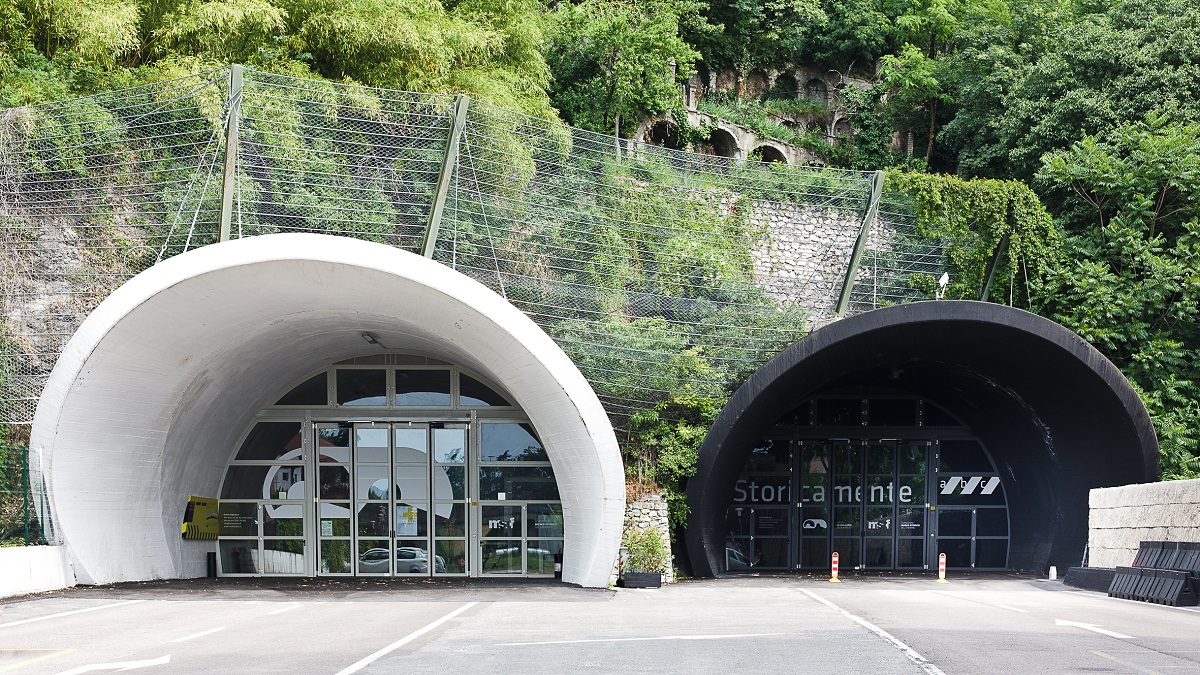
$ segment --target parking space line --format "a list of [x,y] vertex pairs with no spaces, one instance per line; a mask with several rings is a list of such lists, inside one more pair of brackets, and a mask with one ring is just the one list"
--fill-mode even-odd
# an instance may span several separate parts
[[1011,606],[1002,604],[995,604],[991,606],[993,606],[1004,609],[1020,613],[1030,613],[1030,610],[1028,610]]
[[46,654],[20,662],[4,666],[0,666],[0,672],[9,671],[52,658],[75,651],[73,648],[59,650],[41,649],[5,649],[2,651],[48,651],[53,653]]
[[0,628],[3,628],[63,617],[78,614],[106,609],[144,602],[144,600],[131,600],[111,604],[62,612],[50,615],[26,619],[0,624]]
[[1110,655],[1102,651],[1093,650],[1092,653],[1127,667],[1149,675],[1163,675],[1157,671],[1151,670],[1123,660]]
[[815,600],[839,612],[846,617],[864,627],[897,648],[926,673],[930,675],[945,675],[945,673],[920,654],[903,642],[896,638],[886,631],[862,618],[852,614],[846,610],[810,590],[802,588],[798,590]]
[[994,607],[1021,613],[1031,613],[1027,610],[1003,604],[986,602],[965,597],[951,592],[943,591],[930,591],[933,593],[959,600],[989,607]]
[[1103,601],[1115,601],[1121,603],[1131,603],[1134,605],[1160,608],[1195,613],[1200,613],[1200,608],[1192,607],[1183,607],[1136,601],[1104,595],[1099,591],[1075,590],[1063,591],[1064,592],[1074,593],[1073,597],[1091,598]]
[[550,641],[505,643],[497,643],[492,646],[525,646],[548,645],[592,643],[626,642],[647,641],[682,640],[706,640],[729,639],[756,637],[765,637],[782,635],[784,633],[764,633],[760,634],[699,635],[683,636],[638,637],[626,638],[590,639]]
[[294,603],[289,606],[273,611],[267,613],[267,615],[271,615],[280,614],[304,606],[303,603]]
[[401,639],[371,654],[357,662],[340,671],[335,675],[349,675],[362,669],[384,656],[427,633],[479,603],[474,601],[468,603],[415,631]]
[[218,627],[187,636],[171,640],[170,643],[180,643],[215,633],[226,629],[223,627]]

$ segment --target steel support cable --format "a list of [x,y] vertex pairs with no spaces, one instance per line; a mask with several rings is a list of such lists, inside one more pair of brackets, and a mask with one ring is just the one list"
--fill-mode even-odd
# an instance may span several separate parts
[[[55,153],[60,154],[65,151],[94,147],[97,141],[91,140],[72,146],[56,146],[49,148],[41,147],[39,142],[55,140],[47,137],[37,137],[29,140],[35,141],[35,147],[8,154],[12,157],[19,158],[23,156],[40,156],[51,150]],[[139,137],[130,140],[142,143],[164,139],[191,136],[201,133],[201,130],[191,130],[167,134],[163,134],[147,137]],[[71,161],[85,160],[85,166],[90,169],[104,168],[115,164],[87,164],[86,160],[112,156],[113,151],[104,151],[93,155],[71,156]],[[36,175],[51,174],[66,171],[77,171],[77,168],[57,169],[37,172],[32,172]],[[195,145],[195,143],[163,147],[156,147],[155,150],[170,150]],[[84,134],[72,134],[71,137],[82,136]]]
[[[181,215],[194,186],[196,181],[194,179],[189,185],[183,197],[180,201],[179,208],[174,219],[172,221],[170,227],[157,256],[156,263],[162,261]],[[209,143],[210,148],[219,139],[221,130],[225,124],[214,125]],[[208,180],[211,176],[211,171],[215,163],[218,154],[214,148],[212,152],[213,156],[213,160],[210,166],[210,175],[205,178],[205,185],[202,189],[202,194],[207,188]],[[203,163],[204,156],[209,153],[206,152],[201,155],[199,164]],[[232,108],[229,108],[223,118],[232,112]],[[203,203],[203,197],[198,201],[198,206]],[[200,168],[198,164],[196,171],[199,172]]]
[[[603,205],[599,202],[613,200],[621,196],[610,193],[588,192],[579,189],[555,186],[546,186],[547,191],[553,191],[557,197],[564,194],[589,197],[593,200],[587,203],[594,210],[615,212],[624,215],[629,211]],[[830,206],[828,202],[814,206],[806,203],[778,202],[767,203],[801,207],[811,210],[831,209],[844,210],[839,207]],[[698,203],[704,203],[704,199],[689,198],[691,199],[679,199],[675,203],[679,205],[675,210],[684,211]],[[506,197],[509,201],[524,205],[537,205],[547,209],[543,202],[525,201],[515,197]],[[497,182],[479,184],[495,188],[497,192],[504,192],[506,187]],[[659,225],[653,226],[676,232],[695,232],[684,228],[669,228]],[[637,222],[609,216],[615,222],[629,223]],[[493,173],[499,179],[503,179],[503,174]],[[695,192],[694,195],[703,196],[703,192]]]
[[[363,126],[370,125],[385,128],[393,127],[416,131],[431,131],[428,135],[412,133],[399,134],[369,131],[351,126],[333,127],[304,122],[299,123],[300,128],[310,133],[323,131],[344,136],[363,136],[394,140],[396,139],[431,140],[436,138],[434,131],[447,131],[446,125],[414,125],[392,120],[344,117],[340,120],[347,125],[358,124]],[[322,120],[324,116],[306,111],[296,111],[301,115],[314,116]],[[264,118],[248,116],[244,119],[262,122],[270,122]],[[345,140],[344,142],[360,145],[372,145],[364,141],[353,141]],[[396,110],[393,114],[403,115],[410,114]],[[252,105],[246,107],[251,113],[256,108]],[[279,133],[268,130],[262,133]],[[439,119],[429,115],[430,120]]]
[[[491,247],[493,259],[496,265],[495,274],[502,298],[508,298],[506,290],[502,271],[498,261],[495,247],[494,238],[491,234],[491,228],[488,222],[486,210],[486,205],[481,199],[480,204],[480,214],[483,219],[484,226],[488,231],[488,240]],[[469,164],[472,166],[472,174],[474,179],[474,164],[471,153],[471,144],[465,132],[461,140],[465,149],[465,154]],[[476,179],[476,186],[478,189],[478,183]]]

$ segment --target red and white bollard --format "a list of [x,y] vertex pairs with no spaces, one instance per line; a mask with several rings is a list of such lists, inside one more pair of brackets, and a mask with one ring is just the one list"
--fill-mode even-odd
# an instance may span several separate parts
[[839,555],[836,551],[832,553],[831,572],[831,577],[828,581],[835,583],[840,583],[840,579],[838,578],[839,572]]
[[937,583],[945,584],[949,582],[946,579],[946,553],[939,553],[938,576]]

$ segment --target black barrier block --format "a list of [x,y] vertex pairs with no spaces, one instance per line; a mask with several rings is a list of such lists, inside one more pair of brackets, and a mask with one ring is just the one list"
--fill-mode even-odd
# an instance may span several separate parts
[[1132,599],[1134,589],[1141,580],[1141,569],[1128,567],[1118,567],[1115,574],[1109,590],[1109,596],[1125,599]]
[[1187,547],[1181,550],[1181,559],[1179,565],[1174,569],[1180,569],[1189,571],[1194,576],[1200,575],[1200,543],[1187,542],[1181,546]]
[[1173,606],[1196,606],[1199,600],[1195,581],[1187,570],[1178,570],[1135,568],[1117,568],[1109,592],[1109,596],[1119,598]]
[[1116,574],[1116,570],[1112,568],[1080,567],[1070,567],[1063,579],[1065,585],[1086,590],[1098,592],[1109,592]]
[[1180,569],[1183,561],[1182,553],[1177,542],[1168,542],[1164,544],[1162,555],[1158,562],[1153,567],[1166,570]]
[[1159,541],[1141,541],[1132,566],[1135,567],[1154,567],[1151,563],[1152,559],[1157,559],[1161,552],[1163,542]]
[[1143,569],[1138,582],[1132,593],[1133,599],[1141,601],[1147,601],[1154,596],[1154,588],[1156,584],[1156,577],[1153,570]]

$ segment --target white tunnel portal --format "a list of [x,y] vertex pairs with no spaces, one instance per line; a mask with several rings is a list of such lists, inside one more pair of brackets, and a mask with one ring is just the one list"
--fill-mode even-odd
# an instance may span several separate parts
[[70,340],[50,376],[37,408],[30,444],[51,496],[50,507],[82,584],[203,576],[212,541],[182,541],[179,526],[188,495],[216,495],[232,451],[258,413],[298,379],[318,367],[364,354],[366,332],[382,347],[452,362],[486,377],[514,397],[545,446],[561,495],[564,529],[562,580],[586,586],[606,586],[618,550],[624,505],[624,476],[615,435],[598,399],[572,362],[538,326],[499,295],[448,267],[390,246],[325,235],[279,233],[211,245],[171,258],[134,277],[101,303]]

